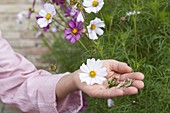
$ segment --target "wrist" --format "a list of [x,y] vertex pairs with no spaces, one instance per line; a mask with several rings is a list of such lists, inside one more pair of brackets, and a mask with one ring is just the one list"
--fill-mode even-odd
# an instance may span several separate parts
[[82,89],[80,88],[81,84],[80,86],[81,83],[79,77],[79,73],[82,71],[78,70],[73,73],[73,78],[72,76],[73,80],[73,81],[77,90]]
[[77,83],[76,83],[78,76],[78,71],[75,71],[75,72],[68,74],[62,77],[57,84],[56,89],[56,93],[58,101],[59,100],[65,97],[69,94],[79,89]]

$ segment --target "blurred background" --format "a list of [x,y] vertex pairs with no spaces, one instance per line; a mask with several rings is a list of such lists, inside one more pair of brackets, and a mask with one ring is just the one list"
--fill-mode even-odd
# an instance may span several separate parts
[[[23,55],[36,65],[36,66],[38,69],[43,68],[43,69],[48,67],[48,65],[41,57],[43,54],[47,52],[47,48],[43,46],[42,41],[37,39],[34,37],[36,33],[31,27],[32,26],[30,22],[26,21],[23,21],[23,23],[19,20],[18,19],[18,14],[23,11],[27,11],[32,5],[32,1],[34,0],[0,0],[0,29],[2,33],[3,38],[7,39],[8,41],[14,49],[14,50]],[[0,113],[21,113],[20,111],[13,106],[6,105],[4,106],[1,102],[0,104]],[[39,5],[38,7],[37,5],[37,11],[38,9]]]
[[[32,28],[33,25],[37,23],[30,22],[29,20],[22,20],[20,16],[22,12],[27,11],[32,5],[32,0],[0,0],[0,28],[2,32],[2,36],[7,39],[12,46],[15,50],[23,55],[36,65],[38,68],[42,68],[46,67],[46,64],[41,60],[40,56],[45,52],[47,52],[47,50],[46,48],[42,46],[42,41],[40,40],[36,40],[34,36],[35,36],[37,31],[34,31]],[[39,10],[40,5],[38,5],[37,4],[36,9]]]

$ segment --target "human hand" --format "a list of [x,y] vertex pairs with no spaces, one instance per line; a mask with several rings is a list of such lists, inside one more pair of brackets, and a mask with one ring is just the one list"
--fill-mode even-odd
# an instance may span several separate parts
[[123,81],[128,79],[132,79],[134,80],[131,86],[130,87],[118,88],[114,87],[108,88],[108,84],[106,80],[102,85],[98,84],[88,85],[85,83],[83,82],[82,84],[81,82],[78,75],[79,75],[78,73],[82,72],[79,70],[74,73],[77,73],[74,79],[76,84],[78,88],[91,97],[105,98],[109,98],[114,97],[126,95],[136,94],[138,93],[138,89],[140,89],[144,87],[144,84],[142,80],[144,79],[144,75],[142,73],[138,72],[132,72],[132,69],[125,63],[114,60],[104,60],[104,67],[108,68],[107,69],[108,75],[105,77],[108,79],[112,77],[118,78],[119,82],[123,82]]

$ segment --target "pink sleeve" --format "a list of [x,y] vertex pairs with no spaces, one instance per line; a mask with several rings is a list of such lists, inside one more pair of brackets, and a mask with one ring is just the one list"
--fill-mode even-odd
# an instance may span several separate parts
[[60,102],[56,102],[55,88],[57,83],[60,79],[62,77],[68,75],[61,74],[53,75],[50,73],[46,71],[42,70],[37,70],[34,65],[22,56],[22,55],[15,53],[11,47],[6,40],[0,37],[0,100],[1,100],[5,103],[9,104],[13,104],[15,105],[24,112],[35,113],[75,113],[79,111],[81,109],[82,105],[82,95],[81,91],[76,91],[70,94]]

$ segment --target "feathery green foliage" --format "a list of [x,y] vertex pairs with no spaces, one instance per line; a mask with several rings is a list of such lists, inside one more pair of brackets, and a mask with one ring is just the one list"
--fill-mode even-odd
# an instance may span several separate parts
[[[140,90],[139,94],[130,96],[114,98],[115,106],[110,108],[107,107],[106,99],[88,98],[87,96],[88,104],[86,109],[83,113],[144,113],[170,113],[170,1],[168,0],[114,0],[105,0],[105,5],[101,11],[97,16],[101,18],[105,21],[106,26],[105,31],[105,35],[92,43],[92,41],[85,37],[82,37],[81,41],[85,44],[89,51],[84,50],[80,43],[72,44],[64,39],[60,37],[55,37],[53,41],[52,49],[47,57],[51,63],[56,62],[59,67],[59,72],[71,71],[71,72],[79,68],[79,67],[87,58],[91,57],[103,59],[115,59],[120,61],[127,62],[135,71],[139,71],[144,73],[145,77],[144,81],[145,85],[144,89]],[[126,16],[126,12],[133,11],[135,10],[141,12],[139,15]],[[86,19],[90,21],[95,16],[92,15]]]

